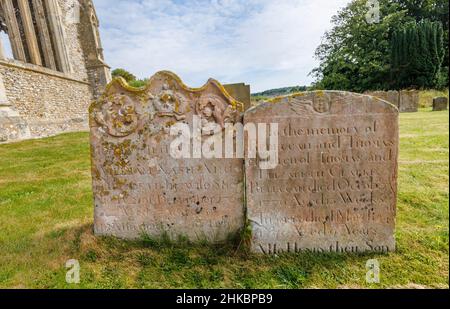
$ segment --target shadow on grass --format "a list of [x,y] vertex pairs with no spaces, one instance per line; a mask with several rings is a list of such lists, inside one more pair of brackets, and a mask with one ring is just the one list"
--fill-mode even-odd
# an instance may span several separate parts
[[79,260],[84,272],[85,286],[91,288],[289,288],[293,289],[316,286],[339,287],[347,284],[350,278],[357,276],[360,285],[364,285],[366,272],[365,265],[367,260],[382,256],[379,254],[354,254],[350,255],[301,253],[297,254],[259,255],[250,252],[245,246],[241,246],[240,238],[233,238],[221,244],[209,244],[205,242],[193,243],[182,237],[174,241],[164,234],[158,239],[145,236],[133,241],[126,241],[113,237],[94,237],[92,225],[83,226],[50,233],[46,236],[55,240],[55,244],[66,243],[64,256]]

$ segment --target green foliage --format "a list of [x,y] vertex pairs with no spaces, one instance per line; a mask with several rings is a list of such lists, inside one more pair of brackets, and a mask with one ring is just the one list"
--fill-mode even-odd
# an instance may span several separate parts
[[431,22],[427,20],[418,23],[414,22],[406,24],[404,28],[398,30],[393,33],[391,43],[391,63],[392,81],[391,88],[401,89],[410,87],[417,88],[432,88],[438,84],[445,52],[443,44],[443,30],[441,22]]
[[286,87],[268,90],[267,90],[263,92],[252,94],[252,97],[256,98],[261,97],[270,97],[277,96],[286,95],[298,92],[303,92],[308,90],[309,89],[305,86],[295,86],[291,87]]
[[138,88],[143,87],[145,87],[148,83],[149,79],[137,79],[136,76],[124,69],[119,68],[112,71],[112,75],[114,78],[119,77],[121,77],[125,79],[130,86]]
[[445,55],[444,56],[443,67],[449,68],[449,40],[448,42],[449,34],[449,0],[397,0],[401,8],[406,11],[408,16],[412,17],[417,23],[425,19],[436,22],[440,22],[443,26],[444,34],[443,38],[444,40]]
[[147,85],[149,80],[147,79],[142,79],[144,80],[138,79],[140,80],[136,80],[129,82],[129,85],[137,88],[144,87]]
[[114,70],[113,69],[112,74],[113,78],[120,77],[124,78],[128,83],[136,80],[136,76],[126,70],[121,68],[118,68]]
[[[402,87],[422,86],[427,87],[440,87],[447,82],[448,76],[445,72],[445,68],[448,64],[448,41],[445,37],[448,32],[448,1],[436,0],[379,0],[380,6],[380,23],[367,23],[366,16],[368,9],[366,0],[354,0],[331,19],[334,25],[333,29],[326,33],[321,44],[316,51],[316,56],[320,62],[319,66],[311,72],[318,79],[315,85],[316,89],[326,89],[347,90],[361,92],[368,90],[386,90],[392,87],[398,87],[398,81],[400,77],[391,70],[391,60],[394,67],[399,70],[399,62],[412,57],[421,64],[410,70],[414,72],[414,77],[408,76],[405,80],[401,80]],[[411,25],[417,24],[424,28],[421,33],[412,31]],[[435,65],[437,56],[441,61],[441,65]],[[401,29],[405,29],[405,35],[399,35]]]

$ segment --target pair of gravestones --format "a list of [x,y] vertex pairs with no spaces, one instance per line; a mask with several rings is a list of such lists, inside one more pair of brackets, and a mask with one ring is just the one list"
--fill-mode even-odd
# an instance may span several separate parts
[[[186,87],[177,76],[169,72],[160,72],[153,76],[145,89],[130,88],[120,79],[111,83],[102,98],[91,106],[90,113],[93,186],[95,202],[95,235],[110,235],[130,239],[148,235],[156,238],[164,234],[176,239],[181,236],[194,241],[223,242],[250,225],[252,250],[259,253],[272,254],[283,252],[364,252],[369,251],[386,252],[395,250],[394,233],[397,189],[398,125],[398,109],[392,105],[374,97],[343,92],[312,92],[274,99],[242,113],[242,104],[233,99],[217,81],[211,79],[203,88],[193,89]],[[190,133],[182,135],[172,135],[174,127],[184,128]],[[180,158],[176,156],[178,150],[192,156]],[[213,149],[215,155],[206,158],[201,151],[207,153]],[[176,139],[183,141],[174,149],[173,144]],[[231,157],[228,143],[233,141]]]
[[404,90],[400,91],[392,90],[390,91],[377,91],[369,92],[365,93],[365,94],[377,97],[390,103],[398,107],[400,113],[405,113],[418,112],[420,98],[419,97],[419,91],[415,90]]

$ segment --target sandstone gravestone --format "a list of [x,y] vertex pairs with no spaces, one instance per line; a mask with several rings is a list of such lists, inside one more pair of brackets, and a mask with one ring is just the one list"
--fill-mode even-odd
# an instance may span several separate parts
[[239,83],[235,84],[232,84],[224,85],[224,87],[231,96],[240,102],[244,103],[244,111],[248,110],[251,106],[251,89],[250,85],[246,85],[245,83]]
[[401,113],[413,112],[417,112],[418,111],[419,103],[419,92],[415,90],[402,90],[404,91],[400,91],[400,98],[399,109]]
[[398,108],[400,103],[400,96],[399,92],[394,90],[391,90],[386,92],[386,95],[383,99],[387,101],[392,104]]
[[391,91],[377,91],[365,93],[368,95],[374,96],[384,100],[392,104],[397,107],[399,107],[400,99],[399,92],[394,90],[389,90]]
[[[180,236],[195,241],[221,242],[240,231],[244,224],[244,198],[243,159],[201,159],[195,155],[195,159],[176,159],[171,154],[171,144],[175,137],[170,135],[170,128],[177,124],[187,124],[192,132],[192,143],[222,133],[225,124],[240,121],[239,116],[242,104],[234,100],[217,81],[211,80],[201,89],[191,89],[184,85],[177,76],[169,72],[160,72],[151,78],[148,86],[144,90],[131,88],[120,78],[110,84],[102,98],[91,106],[90,113],[93,186],[95,202],[95,221],[94,226],[96,235],[111,235],[129,239],[137,238],[145,234],[155,238],[165,234],[175,240]],[[199,127],[194,127],[194,114],[201,118]],[[220,129],[215,133],[207,130],[213,123]]]
[[446,97],[438,97],[433,99],[433,111],[443,111],[447,110],[448,104],[448,98]]
[[248,217],[252,230],[252,250],[259,253],[272,254],[283,252],[364,252],[368,251],[385,252],[396,250],[394,235],[397,189],[398,124],[398,109],[392,105],[375,97],[342,92],[314,92],[278,98],[246,111],[244,123],[279,123],[279,164],[274,170],[260,170],[258,159],[246,160],[246,181]]

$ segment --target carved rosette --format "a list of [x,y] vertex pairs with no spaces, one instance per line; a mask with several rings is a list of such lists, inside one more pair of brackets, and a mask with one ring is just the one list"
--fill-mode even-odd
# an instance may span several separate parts
[[136,110],[135,102],[128,96],[121,94],[113,94],[115,95],[108,96],[104,102],[94,112],[94,119],[103,129],[106,133],[114,137],[125,137],[133,133],[137,129],[138,123],[138,117]]

